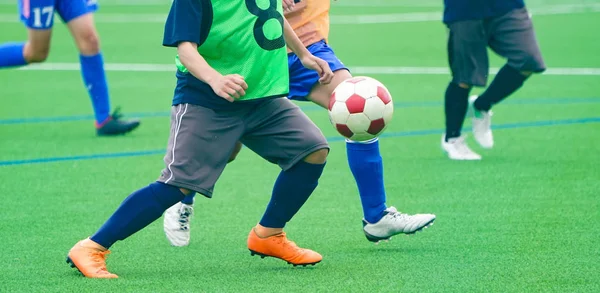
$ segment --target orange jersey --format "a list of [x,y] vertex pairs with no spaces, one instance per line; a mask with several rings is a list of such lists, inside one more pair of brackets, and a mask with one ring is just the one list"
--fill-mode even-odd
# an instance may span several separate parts
[[330,0],[303,0],[295,4],[293,11],[284,13],[285,17],[292,27],[299,38],[306,47],[324,39],[327,40],[329,32],[329,20]]

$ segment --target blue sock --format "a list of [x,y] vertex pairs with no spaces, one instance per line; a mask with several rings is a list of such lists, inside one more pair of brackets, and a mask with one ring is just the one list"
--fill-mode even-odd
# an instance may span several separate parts
[[125,239],[148,225],[157,219],[160,218],[165,210],[182,199],[185,195],[176,187],[162,183],[156,182],[136,191],[126,198],[113,214],[95,234],[90,239],[106,248],[112,246],[116,241]]
[[91,99],[95,115],[96,123],[100,124],[106,121],[110,114],[110,103],[107,82],[104,69],[104,64],[102,54],[98,52],[98,54],[91,56],[80,55],[81,73],[87,90]]
[[196,193],[194,192],[192,192],[192,193],[184,197],[184,198],[181,202],[184,204],[189,205],[193,205],[194,203],[194,198]]
[[18,66],[22,66],[27,64],[23,54],[23,49],[25,45],[23,42],[19,43],[10,42],[12,43],[5,43],[0,45],[0,68],[13,67]]
[[286,171],[281,171],[275,183],[273,190],[271,199],[263,216],[259,223],[264,227],[273,228],[283,228],[299,210],[310,196],[318,184],[318,180],[322,174],[325,164],[312,164],[301,161]]
[[386,208],[385,202],[386,198],[383,176],[383,165],[382,158],[379,151],[379,144],[378,139],[367,143],[346,142],[348,162],[358,187],[365,220],[370,223],[376,223],[383,217],[383,213]]

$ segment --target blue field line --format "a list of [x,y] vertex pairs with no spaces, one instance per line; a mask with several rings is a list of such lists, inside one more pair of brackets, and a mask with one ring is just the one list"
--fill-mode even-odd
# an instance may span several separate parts
[[[130,157],[164,154],[165,149],[157,149],[155,150],[137,151],[113,153],[84,155],[70,156],[15,160],[0,161],[0,167],[5,166],[9,166],[35,164],[71,161],[75,161],[99,159]],[[589,118],[579,118],[559,120],[537,121],[494,125],[493,129],[511,129],[529,127],[535,127],[550,126],[595,123],[600,122],[600,117],[591,117]],[[384,138],[416,136],[438,134],[442,134],[445,129],[431,129],[427,130],[403,131],[401,132],[385,133],[380,137]],[[336,142],[345,141],[342,136],[327,137],[329,142]]]
[[[502,104],[515,105],[552,105],[575,104],[596,103],[600,103],[600,97],[590,97],[586,98],[545,98],[523,99],[511,99],[504,102]],[[39,117],[27,118],[22,118],[0,119],[0,125],[23,124],[37,123],[58,122],[87,121],[94,121],[94,115],[75,115],[73,116]],[[398,102],[394,103],[396,108],[431,107],[441,107],[444,103],[440,101],[427,101],[423,102]],[[170,112],[140,112],[138,113],[127,113],[126,116],[131,117],[143,118],[150,117],[170,117]],[[305,111],[316,111],[322,109],[318,106],[313,104],[311,105],[305,105],[300,107]]]

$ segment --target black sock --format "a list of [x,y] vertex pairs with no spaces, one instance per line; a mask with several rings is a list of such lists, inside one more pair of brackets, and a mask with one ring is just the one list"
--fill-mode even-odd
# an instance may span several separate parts
[[467,112],[468,104],[468,96],[471,88],[463,88],[452,82],[448,86],[445,95],[445,108],[446,130],[446,141],[451,138],[455,138],[460,136],[463,123]]
[[513,93],[522,86],[527,77],[522,74],[517,70],[505,64],[500,70],[488,88],[479,97],[474,103],[474,107],[478,110],[489,111],[493,105],[498,103]]

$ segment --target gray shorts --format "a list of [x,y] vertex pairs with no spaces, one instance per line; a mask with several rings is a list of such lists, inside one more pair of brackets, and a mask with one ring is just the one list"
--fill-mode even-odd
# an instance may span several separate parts
[[328,143],[319,128],[294,104],[286,98],[278,98],[268,100],[233,111],[218,111],[191,104],[181,104],[173,107],[171,113],[171,128],[167,151],[164,160],[166,166],[162,171],[159,182],[195,191],[208,197],[212,197],[214,186],[224,169],[238,141],[262,157],[286,170],[311,153],[321,149],[329,149]]
[[542,72],[546,69],[535,34],[531,19],[526,8],[513,10],[501,16],[480,20],[473,20],[459,21],[448,24],[449,31],[448,46],[448,57],[454,83],[464,83],[474,86],[485,86],[487,82],[489,64],[487,47],[489,46],[494,52],[508,60],[507,65],[520,71]]

